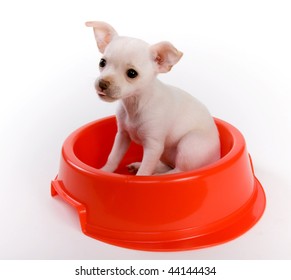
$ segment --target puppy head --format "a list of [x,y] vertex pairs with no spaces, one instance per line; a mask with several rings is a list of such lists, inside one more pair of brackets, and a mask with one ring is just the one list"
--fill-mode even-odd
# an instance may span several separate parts
[[172,66],[178,62],[183,54],[177,50],[170,42],[162,42],[151,46],[147,43],[141,40],[133,38],[119,36],[115,30],[108,24],[103,22],[87,22],[86,25],[93,28],[96,41],[99,50],[103,55],[99,62],[100,76],[96,79],[95,86],[97,93],[102,100],[110,102],[120,99],[127,98],[134,95],[142,94],[144,90],[152,81],[158,73],[165,73],[171,70]]

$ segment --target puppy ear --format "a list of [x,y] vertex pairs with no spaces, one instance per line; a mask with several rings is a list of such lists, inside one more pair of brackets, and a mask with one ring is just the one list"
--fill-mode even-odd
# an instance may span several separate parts
[[176,64],[180,59],[182,57],[183,53],[177,50],[171,43],[167,42],[160,42],[150,47],[151,53],[152,51],[153,58],[158,67],[158,72],[161,73],[165,73],[171,70],[172,66]]
[[100,52],[103,53],[106,47],[111,41],[113,38],[114,37],[118,35],[114,28],[108,24],[104,22],[98,21],[91,21],[85,23],[87,27],[93,27],[93,29],[96,41],[98,47]]

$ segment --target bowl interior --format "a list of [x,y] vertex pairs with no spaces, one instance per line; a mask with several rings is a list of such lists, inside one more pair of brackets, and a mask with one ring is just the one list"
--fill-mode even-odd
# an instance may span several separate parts
[[[98,122],[86,127],[76,135],[76,138],[73,147],[74,154],[82,162],[89,166],[97,169],[102,167],[105,163],[111,150],[117,130],[116,120],[112,117],[111,119],[107,119],[102,122]],[[128,151],[116,171],[119,174],[129,174],[126,167],[130,163],[142,160],[143,150],[141,146],[132,142]],[[233,136],[227,127],[223,125],[223,121],[215,120],[220,135],[221,147],[221,158],[225,157],[232,149],[234,142]]]

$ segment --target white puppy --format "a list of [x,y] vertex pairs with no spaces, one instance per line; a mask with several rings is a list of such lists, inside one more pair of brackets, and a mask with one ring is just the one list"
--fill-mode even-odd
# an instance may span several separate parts
[[120,36],[109,24],[102,22],[86,22],[87,27],[93,27],[95,37],[99,50],[103,55],[99,64],[101,74],[94,84],[100,99],[109,102],[121,100],[117,115],[118,131],[116,135],[113,147],[107,161],[102,170],[114,173],[128,148],[131,140],[143,146],[143,158],[141,163],[134,163],[128,166],[131,172],[137,171],[137,175],[150,175],[160,173],[173,173],[192,170],[217,161],[220,157],[220,146],[219,135],[213,119],[204,105],[187,93],[177,88],[163,83],[157,79],[157,74],[170,71],[173,65],[179,61],[183,54],[167,41],[152,45],[138,39]]

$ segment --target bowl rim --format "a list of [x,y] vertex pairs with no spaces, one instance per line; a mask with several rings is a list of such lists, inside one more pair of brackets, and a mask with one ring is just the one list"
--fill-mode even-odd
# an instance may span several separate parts
[[237,128],[225,121],[218,118],[214,117],[215,123],[221,125],[229,131],[233,139],[232,146],[228,152],[221,158],[217,161],[206,166],[193,170],[171,174],[167,174],[146,176],[137,176],[129,174],[121,174],[106,172],[88,165],[78,158],[74,151],[74,145],[79,138],[79,134],[83,131],[102,122],[110,122],[117,119],[114,114],[113,115],[92,121],[80,127],[71,133],[66,139],[62,147],[62,156],[72,167],[91,176],[101,176],[105,178],[111,178],[111,179],[134,182],[146,182],[161,180],[161,181],[176,180],[188,178],[207,176],[220,171],[223,166],[227,165],[236,159],[242,153],[246,146],[245,140],[242,134]]

